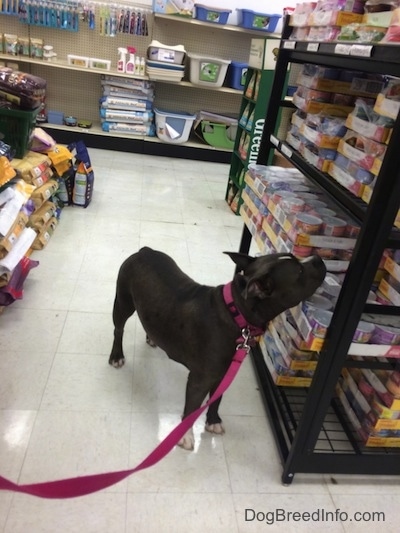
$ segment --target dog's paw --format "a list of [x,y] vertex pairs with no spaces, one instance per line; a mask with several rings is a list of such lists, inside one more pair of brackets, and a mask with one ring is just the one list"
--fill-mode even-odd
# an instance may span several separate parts
[[149,346],[153,347],[157,347],[156,343],[153,342],[147,334],[146,336],[146,342]]
[[207,431],[214,434],[222,435],[226,432],[225,431],[223,424],[221,423],[210,424],[206,423],[205,427],[206,431]]
[[178,443],[178,447],[179,446],[184,449],[190,451],[194,450],[194,436],[193,431],[191,428],[183,437]]
[[123,366],[125,363],[125,359],[124,357],[117,359],[115,359],[109,358],[109,364],[115,368],[119,368]]

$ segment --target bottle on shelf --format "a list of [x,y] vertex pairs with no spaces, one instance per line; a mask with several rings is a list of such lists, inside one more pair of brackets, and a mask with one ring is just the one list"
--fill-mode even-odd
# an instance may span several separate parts
[[137,48],[132,47],[127,47],[127,50],[129,54],[129,58],[127,62],[126,63],[125,71],[128,73],[132,73],[133,75],[136,71],[135,57],[136,49]]
[[128,52],[127,48],[119,47],[118,50],[118,54],[119,54],[117,66],[117,71],[121,73],[125,73],[126,69],[126,59]]

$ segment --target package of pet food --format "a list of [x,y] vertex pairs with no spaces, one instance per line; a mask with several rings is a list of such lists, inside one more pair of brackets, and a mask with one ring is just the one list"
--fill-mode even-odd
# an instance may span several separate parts
[[69,149],[65,146],[57,144],[48,149],[44,150],[46,154],[47,154],[51,161],[52,167],[57,176],[61,177],[71,169],[72,165],[73,155]]
[[31,269],[38,266],[39,262],[24,256],[19,262],[10,275],[8,283],[0,288],[0,306],[8,306],[18,299],[22,299],[23,295],[23,285],[25,280]]
[[41,106],[46,93],[46,80],[37,76],[12,69],[8,67],[0,67],[0,92],[2,99],[13,104],[20,109],[31,110]]
[[50,239],[58,223],[58,219],[56,217],[52,217],[39,232],[36,238],[32,244],[32,249],[37,250],[42,250],[46,246]]
[[91,163],[90,157],[86,146],[83,141],[79,141],[69,146],[70,151],[75,154],[75,168],[76,168],[74,180],[72,203],[75,205],[81,206],[86,208],[90,203],[93,195],[94,179],[94,172]]
[[11,165],[17,173],[17,175],[29,183],[33,183],[36,187],[42,185],[47,179],[43,178],[43,182],[37,181],[40,176],[51,167],[51,160],[46,154],[42,154],[30,151],[29,150],[23,159],[14,158],[11,162]]
[[48,200],[43,203],[43,205],[29,216],[28,227],[33,227],[36,231],[40,231],[45,225],[55,214],[56,210],[56,206],[54,202]]
[[37,209],[42,206],[44,202],[48,200],[57,190],[59,185],[58,181],[54,179],[50,179],[50,180],[40,187],[39,187],[33,191],[31,198],[35,205],[36,210]]
[[4,156],[0,156],[0,186],[2,186],[9,182],[11,179],[15,177],[16,173],[15,171],[10,164],[9,160]]

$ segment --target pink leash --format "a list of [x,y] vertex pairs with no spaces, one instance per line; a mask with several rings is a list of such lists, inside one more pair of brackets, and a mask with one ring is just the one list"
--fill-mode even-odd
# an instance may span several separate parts
[[[0,490],[5,490],[28,494],[34,496],[51,499],[61,499],[72,498],[87,495],[104,489],[121,481],[130,475],[153,466],[166,456],[192,426],[199,416],[226,391],[234,379],[241,364],[250,350],[248,342],[253,335],[253,331],[257,334],[261,334],[262,330],[249,326],[245,327],[242,323],[243,317],[238,320],[234,317],[239,326],[240,319],[241,335],[238,340],[238,345],[234,356],[226,374],[210,399],[201,407],[189,415],[167,435],[167,437],[136,467],[131,469],[64,479],[38,483],[20,485],[0,476]],[[230,284],[229,288],[224,290],[224,296],[226,303],[233,302]]]

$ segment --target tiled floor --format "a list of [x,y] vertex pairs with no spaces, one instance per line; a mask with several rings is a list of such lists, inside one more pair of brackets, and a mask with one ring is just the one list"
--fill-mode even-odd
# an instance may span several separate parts
[[[94,199],[88,209],[66,207],[56,232],[45,250],[34,254],[41,266],[32,270],[26,282],[24,299],[10,306],[0,318],[0,475],[22,484],[125,469],[136,466],[178,422],[182,411],[186,369],[168,360],[162,352],[147,345],[139,322],[134,316],[127,325],[125,338],[126,366],[117,371],[107,364],[112,338],[111,314],[117,270],[123,259],[143,245],[161,249],[172,255],[185,271],[200,282],[215,284],[227,282],[233,274],[233,264],[221,251],[238,249],[243,223],[230,212],[224,201],[228,165],[91,150],[96,179]],[[250,360],[246,361],[224,399],[221,408],[227,431],[223,438],[205,433],[202,419],[195,424],[196,448],[192,454],[176,448],[156,466],[132,476],[107,489],[85,497],[63,500],[50,500],[0,491],[0,531],[7,533],[163,533],[295,531],[318,531],[323,527],[333,532],[398,531],[400,484],[398,478],[335,476],[336,484],[329,476],[297,475],[291,487],[283,487],[280,481],[281,469],[272,434],[264,412]],[[310,521],[291,519],[272,521],[272,513],[278,510],[315,513]],[[385,512],[385,522],[350,521],[354,512]],[[349,521],[316,521],[322,512],[348,512]]]

